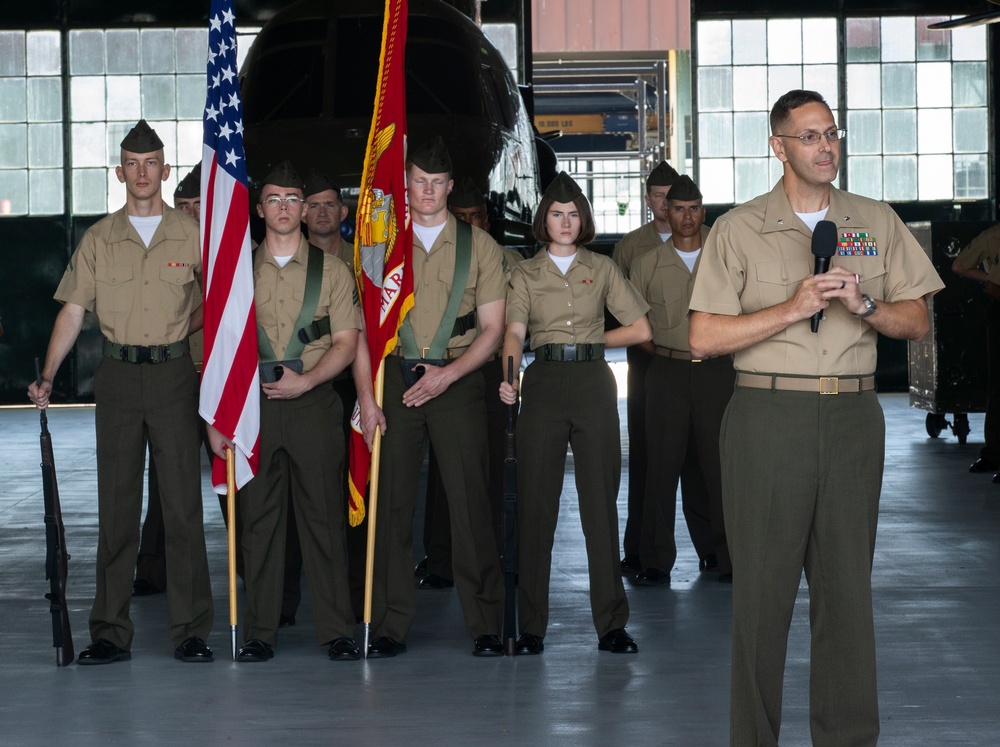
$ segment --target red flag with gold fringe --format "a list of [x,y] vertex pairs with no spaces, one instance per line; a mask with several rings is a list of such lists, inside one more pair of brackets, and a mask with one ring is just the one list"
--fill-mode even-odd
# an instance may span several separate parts
[[[395,347],[399,326],[413,305],[413,282],[411,270],[412,236],[407,204],[405,167],[406,144],[405,54],[408,0],[386,0],[379,71],[374,111],[368,142],[358,205],[355,244],[355,271],[366,330],[373,382],[383,360]],[[352,422],[349,463],[350,504],[349,522],[356,527],[364,518],[371,457],[360,428],[360,415],[356,405]],[[375,392],[381,406],[381,392]]]

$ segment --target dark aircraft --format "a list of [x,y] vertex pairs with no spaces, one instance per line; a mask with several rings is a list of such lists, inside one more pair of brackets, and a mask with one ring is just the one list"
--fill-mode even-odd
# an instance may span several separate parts
[[[302,0],[279,11],[262,29],[250,49],[240,73],[248,169],[252,186],[280,161],[289,158],[304,177],[313,170],[336,179],[352,203],[357,194],[374,104],[383,19],[383,3],[366,0]],[[441,134],[449,149],[457,178],[471,177],[488,195],[489,207],[505,244],[526,246],[529,225],[539,198],[538,173],[533,130],[517,86],[503,58],[475,24],[458,10],[437,0],[410,0],[406,57],[408,140],[412,147]]]

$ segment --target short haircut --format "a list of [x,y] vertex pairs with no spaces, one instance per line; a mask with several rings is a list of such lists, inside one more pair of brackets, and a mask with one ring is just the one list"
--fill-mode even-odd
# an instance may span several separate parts
[[796,89],[784,94],[776,101],[770,113],[770,127],[772,135],[777,134],[787,123],[793,110],[809,103],[820,103],[830,109],[829,105],[825,100],[822,95],[815,91]]
[[[595,224],[589,201],[581,194],[572,201],[579,213],[581,220],[580,233],[576,240],[577,245],[585,245],[591,242],[596,234]],[[556,201],[551,196],[543,196],[536,211],[533,223],[533,231],[536,242],[547,243],[552,240],[547,230],[546,219],[548,211]]]

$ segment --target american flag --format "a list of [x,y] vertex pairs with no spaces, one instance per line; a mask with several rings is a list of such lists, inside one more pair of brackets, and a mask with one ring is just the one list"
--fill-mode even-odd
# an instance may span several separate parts
[[[258,357],[249,222],[249,199],[243,139],[242,107],[237,76],[236,28],[232,0],[212,0],[209,31],[201,193],[202,198],[201,229],[204,300],[204,362],[201,385],[200,415],[236,445],[236,485],[240,488],[256,474],[259,456],[259,386],[257,382]],[[225,463],[216,457],[213,467],[213,484],[218,492],[225,492]]]

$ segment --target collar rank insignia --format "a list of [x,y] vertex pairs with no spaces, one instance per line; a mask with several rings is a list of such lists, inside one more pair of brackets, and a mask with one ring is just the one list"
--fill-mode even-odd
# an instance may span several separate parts
[[843,232],[838,239],[838,256],[878,256],[878,248],[876,239],[866,232]]

